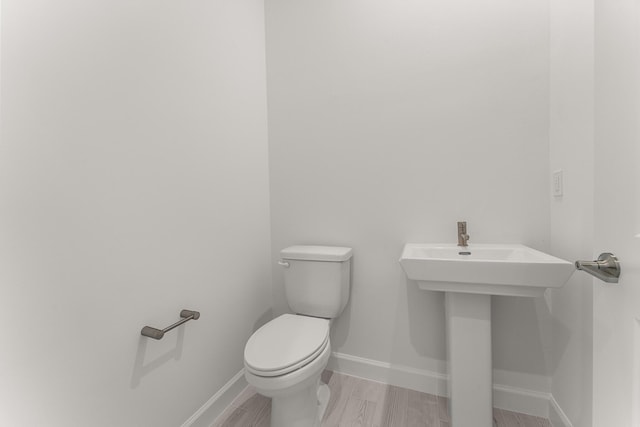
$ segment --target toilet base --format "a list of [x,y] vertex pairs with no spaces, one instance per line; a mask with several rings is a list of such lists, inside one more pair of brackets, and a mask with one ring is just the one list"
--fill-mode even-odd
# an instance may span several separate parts
[[319,378],[309,386],[290,395],[272,397],[271,422],[271,426],[288,427],[319,427],[327,407],[330,395],[330,391],[327,385],[321,383]]
[[319,356],[308,364],[290,373],[281,376],[269,377],[258,376],[254,374],[245,366],[245,375],[247,382],[255,388],[258,393],[272,399],[271,410],[271,427],[319,427],[320,423],[328,404],[330,393],[328,386],[321,382],[321,376],[328,363],[331,352],[331,346],[328,342],[326,346]]

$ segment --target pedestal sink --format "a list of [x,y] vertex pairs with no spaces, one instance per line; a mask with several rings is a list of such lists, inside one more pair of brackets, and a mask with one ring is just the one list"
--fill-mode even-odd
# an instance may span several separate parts
[[563,286],[575,270],[574,264],[522,245],[514,244],[472,244],[466,247],[460,247],[453,244],[405,244],[400,262],[408,278],[416,281],[420,289],[445,292],[448,361],[449,366],[452,427],[491,427],[493,423],[492,408],[491,299],[491,295],[530,297],[541,297],[547,288],[555,288]]

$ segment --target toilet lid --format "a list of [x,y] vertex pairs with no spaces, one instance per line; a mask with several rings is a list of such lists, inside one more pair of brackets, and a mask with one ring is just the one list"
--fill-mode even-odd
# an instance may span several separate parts
[[298,315],[285,314],[264,325],[253,334],[246,344],[244,356],[246,368],[252,373],[262,376],[278,376],[291,372],[305,365],[316,358],[327,346],[329,339],[329,320],[325,319]]

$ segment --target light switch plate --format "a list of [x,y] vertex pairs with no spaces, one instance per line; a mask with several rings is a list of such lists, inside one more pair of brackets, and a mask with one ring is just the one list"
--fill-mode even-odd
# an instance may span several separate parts
[[562,197],[563,195],[563,172],[562,170],[558,170],[552,173],[552,193],[554,197]]

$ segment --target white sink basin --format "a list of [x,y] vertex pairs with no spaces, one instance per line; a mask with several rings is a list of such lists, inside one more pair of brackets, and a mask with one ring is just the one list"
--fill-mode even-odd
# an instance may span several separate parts
[[516,244],[471,244],[467,247],[460,247],[454,244],[406,244],[401,257],[400,262],[408,278],[417,281],[420,289],[477,294],[541,297],[547,288],[558,288],[565,284],[575,270],[574,264],[522,245]]

